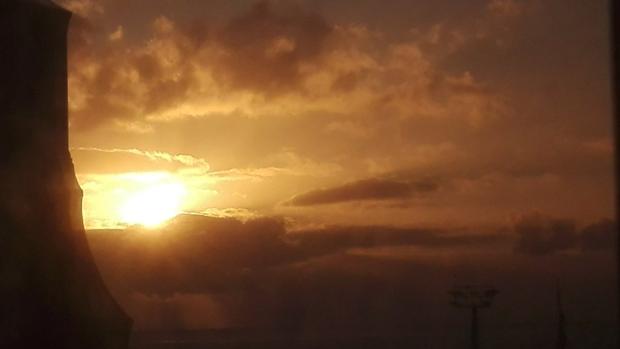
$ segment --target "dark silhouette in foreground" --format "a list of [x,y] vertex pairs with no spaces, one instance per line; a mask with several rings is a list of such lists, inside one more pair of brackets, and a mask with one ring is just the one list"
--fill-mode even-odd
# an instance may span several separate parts
[[451,304],[458,308],[466,308],[471,310],[471,320],[470,343],[470,347],[473,349],[480,349],[479,338],[478,313],[479,309],[490,308],[493,298],[499,293],[495,288],[483,286],[474,286],[468,285],[456,287],[449,292],[453,298]]
[[132,323],[108,292],[94,263],[85,235],[81,214],[82,192],[77,182],[68,147],[67,90],[67,31],[71,13],[46,0],[3,0],[0,4],[0,109],[1,113],[0,138],[0,188],[3,197],[0,203],[0,290],[1,294],[0,317],[0,348],[65,348],[69,349],[126,348]]
[[566,323],[563,307],[560,288],[558,287],[556,295],[557,299],[558,315],[558,328],[557,349],[566,349],[567,347]]

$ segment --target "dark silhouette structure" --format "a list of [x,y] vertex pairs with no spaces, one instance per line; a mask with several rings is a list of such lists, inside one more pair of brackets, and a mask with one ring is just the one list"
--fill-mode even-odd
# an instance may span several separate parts
[[558,314],[558,335],[556,347],[558,349],[566,349],[567,347],[566,325],[566,321],[561,297],[561,291],[559,287],[558,287],[556,295],[557,300]]
[[1,0],[0,5],[0,190],[0,317],[0,348],[64,348],[68,349],[127,348],[131,322],[107,291],[92,257],[86,238],[81,215],[82,192],[77,182],[68,147],[67,56],[67,34],[71,13],[46,0]]
[[[615,197],[616,207],[615,214],[617,223],[620,219],[620,3],[617,1],[609,1],[611,31],[611,72],[613,76],[612,83],[612,94],[614,106],[614,124],[615,184]],[[615,246],[616,260],[616,290],[617,306],[616,310],[617,332],[620,333],[620,231],[615,231],[616,242]],[[620,338],[616,338],[616,345],[620,348]],[[620,229],[620,225],[616,225],[617,229]]]
[[453,298],[451,302],[452,305],[458,308],[465,308],[470,309],[471,313],[470,348],[475,349],[480,349],[479,335],[478,314],[478,309],[488,308],[491,306],[493,298],[499,293],[494,287],[482,286],[466,285],[455,287],[449,292]]

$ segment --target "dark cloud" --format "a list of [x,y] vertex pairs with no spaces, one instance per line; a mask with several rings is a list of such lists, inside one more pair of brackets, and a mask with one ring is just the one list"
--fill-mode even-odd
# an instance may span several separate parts
[[[404,301],[408,308],[419,310],[421,305],[411,301],[410,294],[418,292],[415,279],[403,279],[403,275],[421,275],[429,270],[428,266],[412,266],[402,261],[376,260],[371,257],[349,254],[349,250],[400,246],[437,247],[453,248],[497,244],[501,237],[388,227],[329,227],[313,230],[287,231],[285,222],[277,218],[264,218],[246,221],[198,216],[180,216],[160,230],[131,229],[123,231],[90,231],[89,242],[105,279],[127,308],[139,321],[138,327],[186,328],[192,324],[192,319],[213,316],[195,313],[202,311],[217,312],[221,322],[231,322],[236,326],[267,326],[295,334],[307,327],[327,329],[331,326],[347,329],[374,327],[385,321],[392,327],[402,320],[398,310]],[[444,279],[436,276],[434,283]],[[336,303],[339,314],[334,313]]]
[[581,230],[580,241],[581,247],[584,251],[609,250],[613,250],[615,245],[616,240],[615,238],[618,233],[618,228],[616,223],[609,219],[603,219],[585,227]]
[[70,57],[75,60],[79,57],[83,57],[88,54],[86,52],[93,43],[94,37],[98,31],[98,29],[92,21],[84,17],[75,14],[71,19],[68,36],[68,45],[70,48]]
[[604,250],[609,251],[613,250],[614,244],[614,236],[617,231],[617,226],[615,222],[609,219],[601,219],[578,230],[576,221],[569,219],[561,219],[555,218],[539,213],[525,214],[518,218],[514,225],[514,231],[518,236],[516,251],[523,253],[533,255],[546,255],[569,250],[580,249],[585,252],[590,251]]
[[[72,23],[70,38],[70,82],[72,127],[87,128],[111,122],[128,124],[144,122],[148,117],[182,105],[201,94],[206,98],[242,90],[265,96],[281,95],[292,91],[303,92],[304,66],[317,63],[325,48],[333,28],[319,14],[309,12],[298,6],[275,5],[268,1],[258,1],[248,10],[219,25],[208,24],[205,19],[178,23],[164,16],[153,18],[148,35],[137,40],[109,39],[110,34],[94,20],[76,16]],[[211,86],[214,81],[218,87]]]
[[212,218],[200,216],[180,216],[163,229],[156,231],[143,231],[137,228],[123,231],[91,233],[90,238],[94,253],[107,271],[114,270],[113,274],[109,275],[111,282],[125,286],[146,294],[171,294],[175,292],[222,292],[238,287],[251,270],[261,270],[288,262],[296,258],[291,247],[283,238],[286,232],[283,222],[277,219],[258,219],[244,223],[234,219]]
[[438,185],[434,182],[430,181],[420,181],[412,182],[398,181],[386,179],[373,178],[345,184],[341,186],[325,189],[314,190],[297,196],[289,201],[289,205],[300,206],[307,206],[357,201],[406,199],[421,194],[432,192],[438,189]]
[[289,235],[292,240],[296,241],[299,246],[310,255],[341,251],[351,248],[367,248],[391,246],[416,246],[432,248],[453,248],[471,246],[487,246],[507,241],[506,237],[498,234],[484,234],[468,232],[457,233],[441,230],[436,230],[379,226],[331,226],[325,228],[313,230],[306,230],[292,233]]
[[[190,91],[198,87],[198,83],[192,60],[193,49],[186,39],[181,37],[176,40],[166,40],[169,46],[164,48],[176,52],[179,56],[174,62],[165,62],[168,57],[162,57],[161,51],[140,47],[128,47],[124,43],[104,42],[98,46],[80,47],[80,42],[76,43],[77,48],[71,47],[70,71],[70,83],[72,107],[71,118],[72,127],[81,128],[90,128],[113,122],[129,123],[142,121],[147,116],[177,105],[183,101]],[[161,41],[167,38],[155,37],[151,39]]]
[[518,252],[534,255],[543,255],[570,249],[575,247],[577,239],[576,224],[572,220],[552,218],[539,213],[530,213],[520,217],[515,224],[514,229],[519,238],[516,248]]
[[333,29],[319,14],[308,12],[300,7],[276,8],[271,1],[263,0],[254,4],[249,12],[233,19],[217,34],[216,40],[225,51],[216,75],[235,87],[270,93],[281,93],[291,89],[299,90],[303,75],[302,66],[317,60],[324,50],[326,41]]
[[[511,320],[546,319],[546,303],[550,302],[555,281],[548,274],[561,275],[567,290],[572,291],[575,285],[586,282],[591,286],[588,293],[567,292],[569,299],[578,300],[611,297],[600,290],[609,283],[607,270],[613,266],[608,255],[583,255],[574,263],[561,256],[550,256],[543,265],[533,259],[514,254],[496,252],[509,249],[504,235],[388,227],[328,227],[314,230],[288,231],[282,218],[264,218],[242,222],[237,220],[196,216],[181,216],[159,230],[98,231],[89,233],[90,244],[106,281],[121,302],[137,322],[135,327],[174,330],[207,328],[213,326],[268,328],[285,335],[294,336],[309,333],[338,336],[363,333],[386,334],[397,336],[419,331],[436,335],[445,331],[445,321],[461,324],[459,314],[449,307],[446,292],[455,282],[477,275],[502,290],[497,312],[488,313],[490,324],[503,319],[505,308],[509,304]],[[397,250],[386,247],[416,247],[413,254],[400,256]],[[583,307],[592,313],[599,306],[595,302]],[[598,266],[599,273],[592,273],[592,263]]]
[[214,292],[227,291],[239,286],[250,274],[330,255],[343,253],[351,248],[371,248],[403,246],[415,246],[431,248],[451,248],[497,244],[506,240],[503,236],[436,230],[373,226],[335,226],[312,230],[288,231],[284,220],[276,218],[263,218],[250,220],[245,223],[233,218],[216,218],[194,215],[186,215],[178,217],[165,227],[154,231],[143,231],[138,228],[120,231],[107,231],[91,232],[90,239],[94,253],[108,271],[115,270],[110,278],[128,286],[145,293],[166,294],[176,292]]
[[[572,0],[567,1],[551,0],[543,2],[523,2],[528,9],[515,26],[506,32],[500,41],[494,34],[464,47],[445,59],[444,66],[446,70],[468,70],[482,82],[490,83],[511,99],[517,115],[508,127],[517,127],[528,122],[536,122],[538,127],[556,129],[582,135],[606,135],[610,126],[609,75],[608,2],[601,0],[588,1]],[[575,88],[588,85],[587,89]],[[596,123],[591,121],[595,118],[600,118]]]

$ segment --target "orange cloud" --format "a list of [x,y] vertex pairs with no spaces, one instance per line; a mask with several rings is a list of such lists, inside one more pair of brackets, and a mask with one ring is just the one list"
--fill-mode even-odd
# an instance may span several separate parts
[[458,118],[475,125],[501,113],[501,101],[479,85],[471,74],[451,75],[440,72],[434,57],[417,41],[381,44],[381,35],[360,26],[331,24],[319,15],[299,7],[282,8],[265,1],[257,3],[245,13],[231,19],[222,26],[198,30],[160,15],[153,22],[150,37],[135,43],[109,42],[97,48],[91,41],[92,54],[81,49],[94,35],[81,25],[74,28],[72,37],[83,38],[74,44],[70,77],[70,96],[72,127],[88,127],[115,124],[129,130],[149,130],[149,123],[182,118],[234,113],[263,117],[267,115],[301,115],[308,112],[378,114],[389,113],[404,118]]

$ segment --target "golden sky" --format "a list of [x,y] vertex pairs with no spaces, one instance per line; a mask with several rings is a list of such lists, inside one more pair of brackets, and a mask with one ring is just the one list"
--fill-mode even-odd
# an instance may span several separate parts
[[310,225],[355,222],[362,224],[497,224],[529,210],[586,221],[612,215],[610,112],[606,29],[603,2],[572,1],[569,7],[558,1],[523,1],[509,0],[438,2],[393,1],[386,4],[370,1],[180,2],[93,0],[67,0],[63,3],[76,12],[70,35],[70,141],[78,175],[85,192],[84,211],[88,228],[113,227],[130,223],[119,208],[155,187],[177,186],[172,195],[180,211],[213,215],[280,215]]
[[[213,328],[291,323],[289,312],[307,311],[309,322],[319,327],[370,325],[375,318],[379,328],[397,328],[405,308],[422,323],[444,324],[443,317],[450,318],[443,295],[452,282],[474,277],[503,286],[505,301],[518,307],[509,317],[496,314],[496,321],[528,321],[549,302],[529,285],[549,286],[561,274],[577,310],[601,315],[610,304],[589,304],[587,300],[610,300],[611,255],[592,251],[609,250],[614,225],[612,141],[606,2],[601,0],[390,0],[200,1],[178,0],[57,0],[75,12],[69,36],[70,148],[84,194],[84,218],[93,251],[110,287],[141,328]],[[321,316],[342,304],[351,306],[339,316]],[[368,295],[391,300],[373,304]]]

